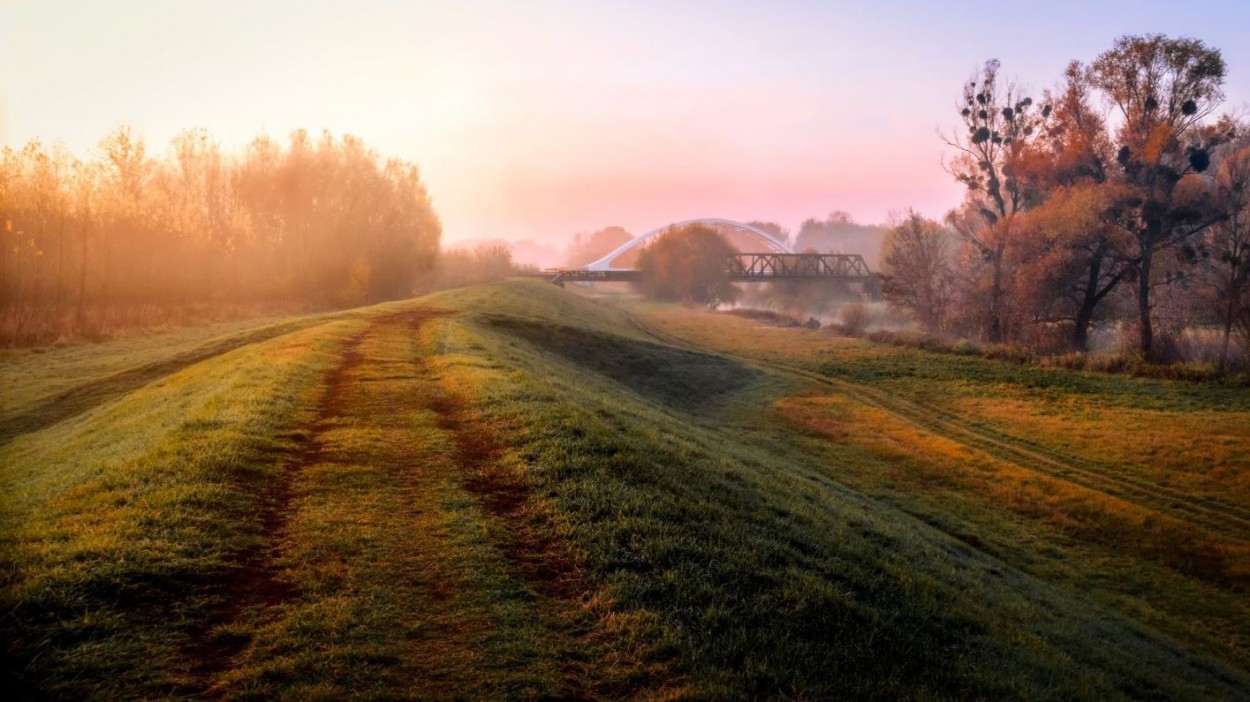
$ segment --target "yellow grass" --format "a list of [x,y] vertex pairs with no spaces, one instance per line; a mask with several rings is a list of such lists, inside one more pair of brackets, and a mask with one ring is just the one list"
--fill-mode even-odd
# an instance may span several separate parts
[[965,397],[953,400],[952,409],[966,418],[993,424],[1003,429],[1068,451],[1089,459],[1128,466],[1134,473],[1162,485],[1177,487],[1198,496],[1223,497],[1250,505],[1250,413],[1195,410],[1186,413],[1105,405],[1096,399],[1068,398],[1061,402],[1036,399]]

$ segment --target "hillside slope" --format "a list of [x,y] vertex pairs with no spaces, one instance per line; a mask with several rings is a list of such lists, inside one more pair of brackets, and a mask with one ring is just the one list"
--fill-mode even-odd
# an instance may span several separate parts
[[[826,358],[728,344],[716,318],[678,311],[626,309],[537,282],[509,282],[446,292],[262,333],[123,387],[83,407],[57,408],[60,395],[32,393],[20,414],[51,419],[17,424],[0,450],[3,481],[3,622],[14,681],[30,693],[80,696],[737,698],[759,696],[887,698],[1238,699],[1250,684],[1237,650],[1204,645],[1100,596],[1082,597],[1074,580],[1029,568],[1019,554],[1050,543],[1026,521],[1004,521],[1004,536],[964,531],[997,527],[952,489],[950,503],[912,500],[907,476],[921,472],[935,485],[981,457],[929,460],[901,451],[919,426],[967,428],[962,417],[900,392],[874,398],[848,386],[875,363],[864,350],[861,366],[825,367]],[[1233,569],[1210,578],[1141,555],[1142,560],[1234,600],[1245,576]],[[947,439],[970,451],[998,451],[996,461],[1022,461],[1019,446],[995,449],[982,429]],[[1219,509],[1204,528],[1233,533],[1226,547],[1237,553],[1236,513]],[[98,372],[113,377],[154,361],[133,358]],[[809,335],[791,349],[830,340]],[[1225,624],[1244,639],[1241,619]]]

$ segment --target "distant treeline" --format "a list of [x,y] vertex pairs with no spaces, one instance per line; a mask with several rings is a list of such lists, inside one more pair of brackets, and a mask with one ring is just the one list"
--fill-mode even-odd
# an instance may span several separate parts
[[256,138],[239,154],[227,154],[202,130],[187,131],[174,138],[164,156],[150,155],[144,142],[125,127],[105,136],[93,157],[83,158],[33,141],[21,149],[5,148],[0,161],[0,218],[5,244],[0,249],[0,343],[30,343],[104,333],[117,326],[140,325],[196,307],[261,305],[314,306],[350,304],[408,295],[437,260],[441,227],[415,166],[395,159],[384,160],[355,137],[336,138],[326,133],[316,140],[301,130],[291,134],[285,145],[267,137]]

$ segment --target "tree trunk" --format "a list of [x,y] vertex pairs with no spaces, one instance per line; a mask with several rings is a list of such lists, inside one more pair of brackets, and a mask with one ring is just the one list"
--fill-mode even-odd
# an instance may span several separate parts
[[1143,245],[1141,249],[1141,260],[1139,266],[1139,282],[1138,298],[1140,333],[1140,341],[1139,350],[1147,360],[1151,359],[1153,339],[1150,299],[1151,284],[1150,279],[1153,248]]
[[1217,373],[1222,376],[1225,371],[1228,351],[1230,343],[1231,333],[1235,314],[1236,302],[1235,296],[1230,291],[1224,322],[1223,336],[1220,353],[1217,366]]
[[58,309],[65,303],[64,288],[64,274],[66,218],[62,211],[59,221],[58,250],[57,275],[57,280],[55,292],[55,299]]
[[1094,310],[1099,300],[1098,289],[1098,283],[1101,276],[1101,265],[1104,259],[1106,250],[1106,243],[1100,241],[1090,262],[1087,278],[1087,282],[1077,316],[1072,341],[1074,350],[1086,351],[1088,344],[1088,331]]
[[993,267],[990,309],[991,318],[989,339],[991,343],[1002,343],[1004,338],[1002,315],[1002,262],[1005,245],[999,242],[994,249],[992,263]]
[[82,225],[81,240],[81,266],[79,280],[79,286],[78,303],[75,322],[75,333],[80,333],[84,324],[85,308],[85,297],[88,263],[88,243],[89,225],[85,223]]

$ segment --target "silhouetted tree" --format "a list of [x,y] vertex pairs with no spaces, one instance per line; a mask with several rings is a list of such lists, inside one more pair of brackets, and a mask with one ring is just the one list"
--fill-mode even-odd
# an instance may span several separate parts
[[790,231],[776,222],[753,220],[746,223],[749,225],[761,230],[769,234],[779,241],[788,245],[791,243],[790,236]]
[[438,264],[439,284],[444,287],[451,287],[469,285],[507,278],[515,274],[512,246],[500,241],[479,244],[470,248],[453,248],[443,253]]
[[830,213],[825,220],[809,218],[802,223],[793,243],[794,248],[801,251],[808,250],[820,253],[858,253],[863,255],[869,267],[875,269],[879,263],[879,252],[888,227],[858,223],[846,212],[837,211]]
[[1207,232],[1206,241],[1207,255],[1205,276],[1212,298],[1211,302],[1220,322],[1222,335],[1217,371],[1223,373],[1227,365],[1230,340],[1233,328],[1241,320],[1250,316],[1250,143],[1243,139],[1236,150],[1232,150],[1219,166],[1215,182],[1215,201],[1224,217]]

